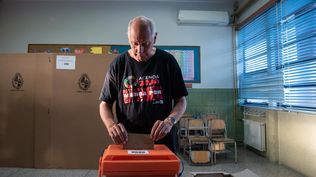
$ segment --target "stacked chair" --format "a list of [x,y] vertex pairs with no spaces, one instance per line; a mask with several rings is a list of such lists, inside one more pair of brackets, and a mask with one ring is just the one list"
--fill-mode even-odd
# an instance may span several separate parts
[[178,126],[178,135],[179,151],[183,153],[184,157],[186,157],[186,153],[187,155],[189,152],[188,132],[188,120],[193,118],[192,117],[191,115],[184,115],[180,120]]
[[188,157],[190,160],[191,164],[205,164],[212,163],[213,158],[212,160],[213,155],[209,151],[211,144],[210,138],[208,134],[208,127],[206,123],[208,122],[203,119],[200,119],[194,118],[190,115],[184,115],[180,120],[179,124],[178,125],[178,136],[179,148],[180,152],[183,152],[184,158]]
[[211,147],[211,143],[210,138],[208,134],[208,125],[207,127],[202,119],[189,119],[188,122],[188,138],[189,154],[191,162],[191,163],[196,164],[203,164],[212,163],[212,154],[209,150]]
[[[208,119],[209,135],[211,142],[211,150],[209,151],[212,151],[214,160],[214,164],[215,162],[216,164],[217,154],[223,153],[234,152],[235,162],[236,164],[237,162],[237,147],[236,142],[235,140],[231,138],[227,138],[226,124],[224,120],[222,119],[210,119],[209,121]],[[229,145],[230,144],[234,146],[233,150],[230,150],[227,145]]]
[[184,115],[180,120],[178,127],[178,135],[179,149],[183,154],[185,159],[187,156],[192,164],[203,164],[216,163],[217,155],[219,154],[233,152],[235,162],[237,162],[237,146],[235,140],[227,137],[226,123],[223,119],[219,119],[217,115],[207,115],[200,119],[194,118],[190,115]]

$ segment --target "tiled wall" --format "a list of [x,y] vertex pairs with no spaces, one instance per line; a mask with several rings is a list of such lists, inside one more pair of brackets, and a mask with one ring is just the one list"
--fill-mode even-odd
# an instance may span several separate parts
[[[193,89],[188,89],[189,94],[187,98],[187,108],[186,113],[192,114],[195,117],[200,117],[204,116],[208,114],[217,114],[220,118],[224,119],[227,125],[228,135],[229,137],[233,137],[237,140],[243,140],[243,132],[242,117],[238,107],[235,111],[234,108],[234,89],[197,89],[191,88]],[[233,112],[236,111],[236,113]]]

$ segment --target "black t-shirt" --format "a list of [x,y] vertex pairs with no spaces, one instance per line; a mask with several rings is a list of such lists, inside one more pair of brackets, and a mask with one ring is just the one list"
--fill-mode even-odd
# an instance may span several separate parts
[[106,74],[103,88],[99,99],[108,103],[113,103],[116,99],[116,112],[118,121],[124,125],[128,132],[149,134],[154,124],[158,120],[163,120],[171,113],[172,107],[173,99],[177,99],[188,95],[183,79],[180,67],[174,57],[170,54],[157,48],[155,53],[147,62],[138,62],[129,56],[128,51],[118,56],[111,64]]

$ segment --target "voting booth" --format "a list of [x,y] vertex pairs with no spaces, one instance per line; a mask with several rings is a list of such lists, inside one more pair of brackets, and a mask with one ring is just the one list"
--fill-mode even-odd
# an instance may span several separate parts
[[47,168],[86,169],[97,169],[100,152],[104,147],[112,142],[100,118],[99,111],[99,107],[100,101],[98,100],[103,83],[106,71],[110,64],[116,56],[112,54],[92,55],[94,54],[58,54],[34,53],[32,54],[0,54],[0,164],[1,167]]

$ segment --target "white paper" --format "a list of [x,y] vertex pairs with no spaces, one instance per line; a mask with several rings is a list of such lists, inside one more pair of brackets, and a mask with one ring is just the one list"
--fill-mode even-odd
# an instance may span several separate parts
[[128,154],[138,155],[149,154],[148,150],[128,150]]
[[61,55],[57,55],[56,58],[56,69],[73,70],[75,70],[76,56]]

